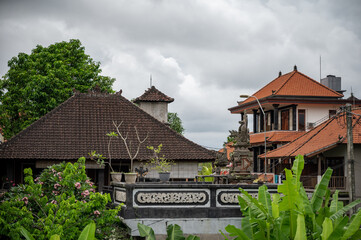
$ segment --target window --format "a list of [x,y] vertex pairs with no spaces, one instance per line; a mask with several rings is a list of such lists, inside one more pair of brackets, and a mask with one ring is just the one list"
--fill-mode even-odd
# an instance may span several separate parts
[[303,109],[299,109],[298,112],[298,131],[305,131],[306,127],[305,129],[305,119],[306,121],[305,114],[305,110]]
[[281,111],[281,130],[289,130],[289,119],[290,121],[289,112],[290,112],[288,108],[287,110],[285,110]]

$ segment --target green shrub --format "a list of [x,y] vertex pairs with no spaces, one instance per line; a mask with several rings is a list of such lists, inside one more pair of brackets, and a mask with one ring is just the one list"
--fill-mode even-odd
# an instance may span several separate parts
[[241,240],[256,239],[317,239],[328,240],[335,239],[339,240],[354,239],[361,239],[361,211],[359,211],[350,218],[344,215],[361,202],[360,199],[343,207],[343,202],[338,201],[338,190],[334,193],[331,201],[328,186],[332,173],[332,169],[328,168],[314,191],[310,201],[300,181],[300,177],[304,166],[304,161],[303,156],[299,155],[294,162],[292,170],[285,169],[286,179],[278,188],[279,194],[272,194],[273,202],[265,184],[261,186],[258,193],[258,199],[255,199],[244,190],[240,189],[242,194],[238,197],[240,206],[244,217],[241,221],[243,229],[239,229],[232,225],[227,225],[226,230],[233,239]]
[[96,237],[99,239],[106,239],[111,236],[118,235],[120,239],[124,234],[120,220],[117,215],[120,210],[120,206],[113,209],[108,207],[111,202],[109,194],[102,194],[95,192],[95,187],[86,174],[85,169],[85,158],[80,158],[77,163],[63,163],[51,166],[43,171],[39,177],[33,180],[31,169],[24,169],[26,184],[16,186],[10,189],[10,191],[1,197],[0,212],[0,235],[8,236],[12,239],[20,239],[20,230],[22,226],[36,239],[49,239],[52,235],[57,234],[63,239],[76,239],[87,224],[93,221],[96,225]]

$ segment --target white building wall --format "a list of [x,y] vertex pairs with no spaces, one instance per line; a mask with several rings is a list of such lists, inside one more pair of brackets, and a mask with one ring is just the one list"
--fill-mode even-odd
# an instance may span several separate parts
[[[177,161],[175,165],[172,165],[170,178],[180,179],[184,179],[188,178],[191,179],[195,178],[196,175],[198,175],[198,162],[196,161]],[[143,166],[149,170],[148,174],[144,177],[149,178],[159,178],[159,174],[158,174],[157,170],[151,169],[151,167],[150,166],[144,166],[146,162],[142,162]],[[134,164],[135,168],[139,168],[140,162],[135,162]]]
[[166,123],[168,118],[168,103],[164,102],[140,102],[139,105],[140,108],[146,112],[151,115],[155,118],[164,123]]
[[[338,108],[338,106],[322,106],[299,105],[297,106],[297,110],[300,109],[305,109],[306,119],[306,129],[307,127],[307,123],[313,123],[317,122],[322,119],[328,116],[329,116],[329,110],[337,110]],[[298,127],[298,112],[296,113],[297,119],[297,129]]]

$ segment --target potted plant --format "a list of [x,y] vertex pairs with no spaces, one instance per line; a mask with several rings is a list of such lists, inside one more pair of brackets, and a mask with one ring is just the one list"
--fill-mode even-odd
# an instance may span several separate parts
[[176,164],[174,162],[174,161],[166,159],[164,156],[165,155],[159,156],[161,151],[162,145],[161,143],[157,148],[156,148],[152,146],[147,146],[147,148],[153,152],[153,158],[150,159],[148,163],[150,166],[151,164],[151,169],[157,170],[158,171],[160,180],[163,182],[169,181],[170,175],[171,166]]

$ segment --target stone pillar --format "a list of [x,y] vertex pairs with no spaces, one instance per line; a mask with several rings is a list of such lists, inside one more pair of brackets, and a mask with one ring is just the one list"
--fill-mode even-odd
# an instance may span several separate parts
[[253,111],[253,132],[256,133],[258,132],[257,123],[257,112],[258,110],[256,109],[251,110]]
[[260,109],[259,113],[260,119],[260,128],[259,126],[260,131],[259,132],[265,131],[264,126],[264,118],[262,110]]
[[278,118],[279,108],[278,110],[279,104],[273,104],[274,110],[274,130],[279,130],[278,127],[278,121],[279,123],[278,119],[280,118]]
[[297,113],[296,115],[297,111],[297,105],[292,105],[292,124],[293,122],[292,126],[292,130],[294,131],[298,128],[296,128],[297,118]]

